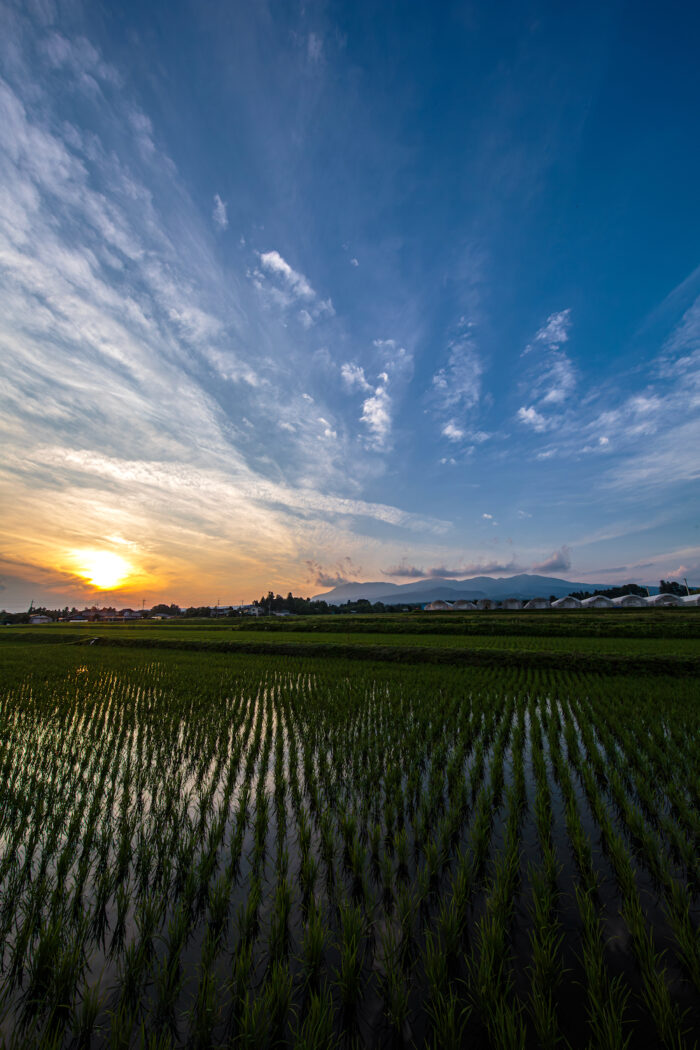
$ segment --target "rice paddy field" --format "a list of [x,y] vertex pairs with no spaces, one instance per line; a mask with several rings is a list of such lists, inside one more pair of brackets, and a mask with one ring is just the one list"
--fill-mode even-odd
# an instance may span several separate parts
[[250,630],[169,627],[5,629],[0,640],[0,1034],[3,1047],[401,1047],[552,1048],[695,1047],[700,1039],[700,690],[698,683],[700,616],[668,610],[659,617],[589,616],[578,633],[567,615],[526,622],[518,615],[457,622],[413,621],[414,630],[336,623],[252,625]]

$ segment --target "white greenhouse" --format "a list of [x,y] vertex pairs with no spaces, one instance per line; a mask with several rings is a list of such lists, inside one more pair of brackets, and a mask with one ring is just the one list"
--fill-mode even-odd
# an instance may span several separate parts
[[455,601],[452,605],[452,609],[456,611],[463,611],[468,610],[472,611],[476,610],[477,606],[473,603],[466,600],[460,600]]
[[644,599],[647,605],[659,607],[666,606],[678,606],[683,604],[682,599],[673,594],[665,593],[655,594]]
[[515,598],[505,598],[501,603],[501,608],[505,610],[520,610],[523,606],[522,600]]
[[582,604],[580,600],[570,595],[567,595],[551,603],[551,607],[557,609],[580,609]]
[[624,607],[622,608],[633,607],[637,608],[646,607],[647,603],[642,596],[635,594],[626,594],[612,599],[612,604],[616,607]]
[[598,609],[614,607],[613,600],[603,595],[594,595],[581,601],[581,608],[594,608]]
[[541,610],[550,608],[550,602],[545,598],[533,598],[524,605],[524,609],[533,610]]
[[453,607],[451,604],[443,600],[436,600],[431,602],[425,606],[425,611],[451,611]]

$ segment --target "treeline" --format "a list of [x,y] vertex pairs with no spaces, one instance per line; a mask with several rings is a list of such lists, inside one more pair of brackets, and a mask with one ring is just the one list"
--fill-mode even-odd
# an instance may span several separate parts
[[631,594],[643,597],[647,597],[647,589],[635,584],[628,584],[623,586],[604,589],[598,589],[591,591],[579,591],[571,592],[571,596],[581,600],[596,596],[603,596],[611,599]]
[[269,590],[267,595],[263,596],[253,603],[264,614],[273,614],[283,612],[298,615],[314,615],[352,613],[381,613],[406,608],[420,608],[420,605],[390,605],[380,602],[373,603],[366,599],[359,599],[355,601],[349,601],[341,605],[330,604],[323,600],[314,600],[307,598],[295,597],[290,591],[286,598]]

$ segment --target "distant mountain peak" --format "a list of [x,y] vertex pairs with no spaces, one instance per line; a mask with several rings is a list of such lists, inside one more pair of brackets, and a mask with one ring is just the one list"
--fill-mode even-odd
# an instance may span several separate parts
[[499,600],[507,598],[562,597],[574,591],[602,589],[615,584],[582,583],[534,574],[521,573],[510,577],[475,576],[460,580],[440,578],[413,580],[405,584],[396,584],[379,581],[367,582],[350,582],[339,585],[326,592],[314,596],[313,600],[324,600],[330,604],[337,605],[362,599],[385,604],[423,604],[439,599],[450,601],[462,599],[488,598]]

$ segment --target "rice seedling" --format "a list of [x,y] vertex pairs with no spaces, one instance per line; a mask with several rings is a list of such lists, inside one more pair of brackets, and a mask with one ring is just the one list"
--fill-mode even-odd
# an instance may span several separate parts
[[270,956],[274,963],[288,955],[289,947],[289,922],[292,899],[292,887],[284,875],[277,884],[270,924],[268,943]]
[[305,1004],[301,1022],[295,1030],[293,1044],[294,1050],[333,1050],[338,1044],[338,1040],[334,1032],[334,1014],[332,997],[326,987],[317,992],[311,992]]
[[581,954],[586,981],[587,1015],[593,1044],[606,1050],[626,1050],[633,1035],[629,1029],[629,1014],[626,1018],[630,990],[625,988],[621,977],[610,978],[605,961],[602,925],[595,909],[591,894],[577,886],[575,892],[583,927]]
[[431,1032],[429,1045],[432,1050],[461,1050],[467,1043],[465,1031],[471,1015],[471,1008],[460,1001],[455,991],[445,984],[442,989],[428,999],[426,1007]]
[[270,1021],[270,1026],[273,1039],[279,1040],[283,1035],[292,1000],[292,978],[287,964],[277,959],[273,964],[265,985],[264,997],[268,1010]]
[[364,960],[363,944],[365,931],[365,920],[363,912],[359,906],[343,901],[340,906],[340,925],[341,933],[339,946],[340,956],[339,968],[336,973],[336,983],[344,1012],[348,1015],[355,1015],[362,996],[362,975]]
[[321,911],[315,901],[309,908],[302,936],[302,972],[305,985],[317,987],[321,976],[326,940],[326,932]]

